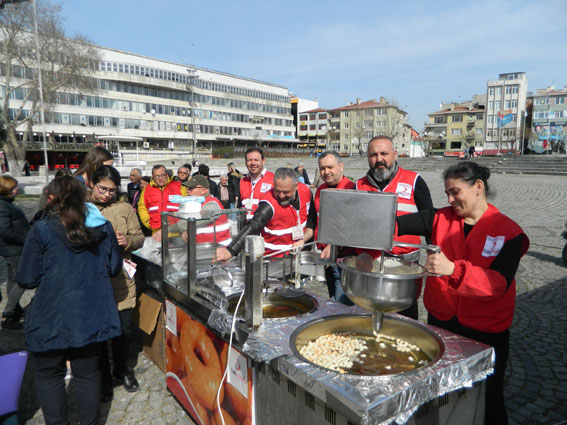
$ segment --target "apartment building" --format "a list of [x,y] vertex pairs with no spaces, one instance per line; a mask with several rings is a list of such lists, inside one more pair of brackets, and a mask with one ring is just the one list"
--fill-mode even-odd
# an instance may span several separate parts
[[[56,94],[56,102],[53,110],[46,113],[46,127],[50,164],[61,159],[62,155],[98,140],[120,141],[120,161],[131,162],[141,155],[152,160],[179,159],[183,160],[211,154],[214,146],[232,146],[241,151],[248,145],[268,145],[272,147],[292,146],[296,142],[289,93],[287,87],[218,71],[167,61],[99,46],[101,60],[94,65],[92,76],[96,81],[97,91],[92,93],[61,92]],[[40,121],[35,119],[33,127],[33,141],[22,141],[33,158],[43,163],[40,152],[43,147]],[[21,106],[28,112],[27,89],[23,88],[12,95],[9,108],[15,110]],[[0,74],[0,97],[5,95],[5,78]],[[20,139],[24,137],[25,123],[16,132]],[[65,161],[77,161],[77,154],[72,159],[65,157]]]
[[345,155],[360,154],[366,152],[369,140],[378,135],[385,135],[391,138],[397,151],[400,156],[409,156],[411,140],[411,127],[407,123],[407,113],[396,106],[389,104],[385,98],[381,97],[379,101],[373,99],[363,102],[358,98],[355,102],[345,106],[328,110],[329,128],[328,147]]
[[499,74],[498,80],[487,82],[487,91],[486,120],[484,139],[484,154],[497,154],[509,151],[521,150],[526,107],[527,83],[527,78],[524,72],[509,73]]
[[536,152],[540,153],[551,151],[562,153],[566,153],[567,141],[567,85],[561,89],[557,89],[553,86],[549,86],[544,89],[539,89],[533,96],[532,119],[532,130],[530,142],[530,149]]
[[484,108],[482,104],[472,101],[467,101],[458,103],[443,103],[440,110],[429,114],[429,123],[426,123],[424,133],[424,140],[427,153],[431,155],[446,156],[458,156],[471,146],[474,146],[476,152],[482,150],[483,143],[484,123]]
[[316,149],[319,151],[326,149],[327,143],[329,124],[329,114],[326,109],[316,108],[299,113],[298,128],[298,135],[299,143],[298,147],[308,149],[312,151]]

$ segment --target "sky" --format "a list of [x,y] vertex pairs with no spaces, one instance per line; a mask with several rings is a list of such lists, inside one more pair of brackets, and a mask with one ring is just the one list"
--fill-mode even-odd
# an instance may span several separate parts
[[66,0],[61,4],[67,36],[83,35],[96,44],[161,59],[215,70],[285,86],[295,95],[307,99],[318,98],[320,107],[329,109],[343,106],[360,98],[365,100],[383,97],[408,112],[408,122],[421,131],[429,113],[439,110],[441,102],[470,100],[474,94],[486,93],[486,81],[497,79],[499,73],[526,72],[529,92],[552,85],[560,88],[567,85],[567,0],[482,0],[462,2],[455,1],[307,0],[296,1],[250,0],[231,1],[159,0]]

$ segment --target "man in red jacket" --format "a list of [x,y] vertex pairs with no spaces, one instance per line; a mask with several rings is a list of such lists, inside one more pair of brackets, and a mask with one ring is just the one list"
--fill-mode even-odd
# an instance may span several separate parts
[[174,212],[179,210],[179,204],[171,202],[169,198],[172,195],[178,195],[187,196],[186,188],[182,186],[180,181],[174,181],[169,177],[165,166],[159,164],[152,167],[152,181],[143,189],[138,202],[138,214],[143,225],[152,231],[152,238],[161,242],[161,211]]
[[[308,219],[312,197],[311,192],[308,186],[297,181],[297,176],[294,170],[290,168],[280,168],[276,171],[273,183],[274,187],[263,196],[252,218],[226,248],[217,248],[216,255],[216,261],[226,261],[239,253],[244,246],[246,236],[260,234],[264,237],[265,245],[265,254],[281,251],[289,251],[294,247],[303,245],[305,238],[304,230]],[[277,256],[283,256],[282,252]]]
[[274,174],[265,168],[265,160],[263,150],[257,147],[252,147],[247,150],[245,154],[246,167],[249,173],[241,179],[240,184],[239,208],[242,207],[253,210],[247,214],[247,220],[252,219],[254,212],[258,207],[259,201],[262,196],[273,188]]
[[[316,191],[313,204],[312,202],[310,208],[311,209],[305,232],[305,239],[308,240],[312,237],[317,240],[319,221],[321,191],[328,188],[339,189],[354,189],[355,185],[352,181],[343,175],[344,165],[340,156],[336,151],[325,151],[319,157],[318,162],[320,177],[324,182]],[[328,288],[329,296],[337,301],[347,305],[353,305],[344,293],[340,279],[341,275],[338,266],[334,265],[326,267],[325,271],[326,283]],[[317,244],[319,248],[322,249],[321,258],[328,258],[330,255],[330,245]]]
[[[421,176],[414,172],[400,167],[397,161],[397,153],[394,148],[392,140],[386,136],[380,135],[371,139],[367,148],[368,161],[370,169],[365,176],[356,182],[356,190],[396,193],[398,198],[397,216],[433,208],[430,192],[427,185]],[[387,255],[398,256],[407,261],[419,261],[419,249],[395,247]],[[394,240],[400,242],[420,244],[421,240],[418,236],[410,235],[396,236]],[[414,305],[399,313],[415,319],[418,319],[418,311],[417,302]],[[357,252],[367,251],[373,258],[377,258],[381,252],[377,250],[357,250]]]

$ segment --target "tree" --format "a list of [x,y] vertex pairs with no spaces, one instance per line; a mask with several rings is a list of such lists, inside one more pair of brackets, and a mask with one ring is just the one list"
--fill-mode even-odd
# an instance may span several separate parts
[[[33,126],[40,121],[39,116],[40,103],[37,67],[36,40],[34,32],[33,9],[31,2],[7,5],[0,11],[0,47],[2,51],[2,77],[5,90],[2,108],[2,117],[5,123],[7,135],[2,145],[11,170],[16,175],[20,174],[25,158],[25,146],[17,141],[17,130],[24,131],[23,141],[29,140]],[[90,77],[96,68],[100,59],[100,51],[83,36],[66,37],[63,29],[60,5],[46,0],[37,2],[38,26],[44,106],[46,117],[50,117],[60,92],[72,92],[80,95],[96,92],[96,80]]]

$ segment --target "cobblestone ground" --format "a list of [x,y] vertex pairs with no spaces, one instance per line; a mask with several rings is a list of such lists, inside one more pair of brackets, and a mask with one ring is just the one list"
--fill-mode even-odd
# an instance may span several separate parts
[[[490,179],[491,187],[496,193],[493,203],[523,227],[531,242],[530,249],[522,261],[517,275],[518,291],[515,317],[511,330],[511,350],[506,379],[506,396],[510,423],[519,425],[567,423],[567,336],[565,300],[567,300],[567,269],[561,259],[561,251],[565,242],[560,236],[567,214],[567,178],[551,176],[495,175]],[[141,390],[133,395],[116,386],[114,401],[102,409],[103,423],[154,424],[194,424],[167,390],[162,372],[140,353],[134,370],[140,382]],[[22,423],[35,424],[44,423],[34,390],[32,373],[28,366],[20,399],[20,419]],[[0,330],[0,354],[23,349],[24,344],[22,332]],[[423,176],[430,186],[435,205],[439,207],[447,205],[439,172],[424,172]],[[33,209],[33,201],[20,201],[20,205],[29,216]],[[73,391],[69,391],[73,423],[77,423]],[[0,259],[0,283],[5,281],[5,265]],[[25,306],[32,297],[28,291],[22,301]],[[420,305],[420,319],[425,321],[425,309]],[[315,292],[324,292],[323,287],[317,287]],[[0,309],[4,308],[5,298]],[[6,288],[2,285],[3,295]]]

